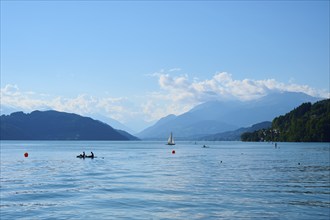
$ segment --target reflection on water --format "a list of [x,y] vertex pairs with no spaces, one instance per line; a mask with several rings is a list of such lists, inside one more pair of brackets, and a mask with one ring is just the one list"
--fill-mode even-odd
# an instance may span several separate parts
[[[171,154],[172,149],[160,142],[1,142],[1,219],[42,219],[46,218],[63,219],[116,219],[120,218],[147,219],[199,219],[203,218],[226,219],[252,219],[259,218],[282,219],[330,219],[330,152],[328,143],[318,144],[299,144],[279,143],[279,150],[266,143],[212,142],[206,143],[211,148],[204,148],[189,142],[180,142],[175,146],[176,154]],[[74,158],[83,151],[93,151],[99,158],[92,159],[88,158],[84,159]],[[29,152],[29,158],[23,158],[24,152]]]

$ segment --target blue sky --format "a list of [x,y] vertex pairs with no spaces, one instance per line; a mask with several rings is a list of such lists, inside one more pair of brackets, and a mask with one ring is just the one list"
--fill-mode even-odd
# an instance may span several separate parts
[[12,1],[1,1],[1,108],[6,109],[23,110],[27,112],[37,109],[54,109],[87,115],[98,114],[117,119],[136,130],[140,130],[149,123],[172,113],[177,114],[183,113],[195,105],[213,99],[232,99],[249,100],[265,95],[271,91],[297,91],[316,96],[329,97],[329,1],[271,1],[267,2],[255,1],[160,1],[156,2],[144,1]]

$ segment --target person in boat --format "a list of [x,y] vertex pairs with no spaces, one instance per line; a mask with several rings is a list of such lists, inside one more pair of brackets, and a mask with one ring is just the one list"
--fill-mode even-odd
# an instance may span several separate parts
[[91,152],[91,156],[89,157],[94,158],[94,154],[95,153]]
[[85,158],[86,156],[84,151],[82,155],[81,153],[79,156]]

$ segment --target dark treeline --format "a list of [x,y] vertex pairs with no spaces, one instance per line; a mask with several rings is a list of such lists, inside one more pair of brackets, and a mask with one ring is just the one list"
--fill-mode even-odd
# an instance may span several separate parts
[[271,141],[294,142],[330,142],[330,99],[326,99],[313,104],[309,103],[304,103],[290,112],[284,115],[277,117],[272,121],[272,125],[270,129],[264,129],[258,130],[254,132],[248,132],[241,134],[241,141]]

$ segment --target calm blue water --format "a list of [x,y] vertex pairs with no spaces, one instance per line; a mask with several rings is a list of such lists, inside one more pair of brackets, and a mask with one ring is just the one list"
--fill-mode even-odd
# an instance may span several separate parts
[[[205,143],[182,142],[170,147],[161,142],[89,142],[55,141],[49,142],[1,141],[1,219],[175,219],[330,219],[330,143],[279,143],[277,150],[271,143],[211,142],[206,144],[211,148],[200,148]],[[92,159],[81,159],[74,157],[83,151],[88,154],[92,150],[98,158]],[[24,158],[24,152],[29,152],[29,158]],[[176,154],[171,153],[172,149],[176,149]]]

